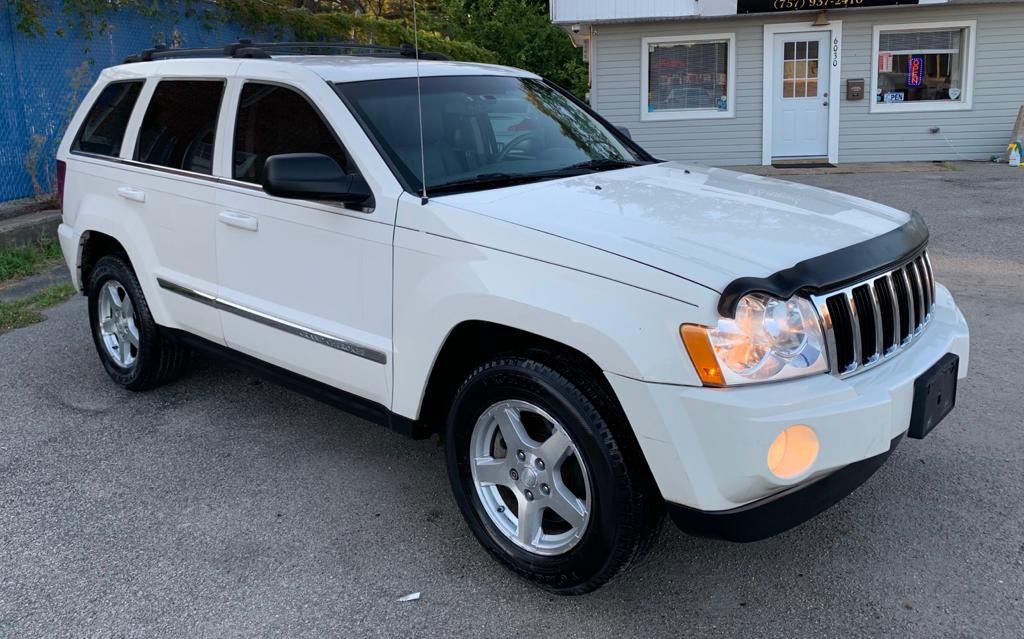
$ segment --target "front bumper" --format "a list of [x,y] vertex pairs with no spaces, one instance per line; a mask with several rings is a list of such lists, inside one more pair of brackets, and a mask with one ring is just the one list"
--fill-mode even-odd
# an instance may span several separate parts
[[[967,374],[969,351],[969,330],[947,289],[938,285],[933,318],[922,335],[899,356],[876,368],[843,380],[826,374],[783,382],[722,389],[651,384],[615,375],[607,375],[632,425],[656,481],[676,521],[697,532],[730,538],[750,533],[723,534],[725,526],[715,522],[738,522],[753,531],[755,520],[775,517],[791,523],[773,532],[779,532],[817,514],[854,489],[880,465],[909,426],[915,380],[948,352],[960,356],[959,379]],[[794,424],[808,424],[817,434],[821,446],[815,461],[804,473],[789,479],[778,478],[768,469],[767,450],[779,432]]]

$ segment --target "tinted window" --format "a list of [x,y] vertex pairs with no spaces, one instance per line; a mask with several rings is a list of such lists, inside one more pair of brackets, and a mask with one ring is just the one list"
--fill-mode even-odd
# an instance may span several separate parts
[[143,81],[110,83],[101,93],[93,105],[76,137],[72,150],[107,156],[117,157],[120,153],[121,145],[131,113],[143,85]]
[[[527,78],[490,76],[423,77],[418,88],[416,78],[401,78],[336,84],[339,91],[413,193],[421,190],[423,166],[428,189],[462,187],[485,188],[499,176],[515,181],[549,179],[575,172],[589,172],[591,164],[613,168],[645,160],[583,108],[542,81]],[[422,103],[422,137],[417,111]],[[470,186],[467,180],[481,180]]]
[[140,131],[134,159],[146,163],[205,174],[212,174],[213,151],[219,109],[224,85],[222,81],[165,81],[159,83],[148,106]]
[[248,83],[242,89],[234,134],[233,177],[239,180],[257,183],[261,181],[263,167],[268,157],[278,154],[293,153],[318,153],[326,155],[337,161],[344,171],[350,172],[347,155],[329,127],[317,111],[304,96],[288,88],[272,85]]

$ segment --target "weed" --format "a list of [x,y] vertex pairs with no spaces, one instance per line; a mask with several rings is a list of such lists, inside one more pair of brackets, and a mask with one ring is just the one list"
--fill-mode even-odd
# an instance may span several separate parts
[[63,256],[58,242],[52,238],[43,238],[38,243],[26,246],[11,248],[0,251],[0,284],[14,278],[29,276],[37,273],[47,266],[56,262]]
[[41,310],[58,304],[72,297],[76,292],[72,285],[64,283],[49,286],[24,299],[8,302],[0,302],[0,334],[18,328],[44,320]]

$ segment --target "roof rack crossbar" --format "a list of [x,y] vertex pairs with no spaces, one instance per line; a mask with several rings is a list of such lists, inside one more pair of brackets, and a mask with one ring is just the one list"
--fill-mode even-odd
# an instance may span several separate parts
[[[162,44],[127,57],[124,62],[129,63],[182,58],[270,58],[272,53],[300,55],[346,55],[376,57],[393,57],[414,59],[417,53],[415,48],[407,44],[397,47],[355,42],[272,42],[256,43],[246,39],[241,39],[237,42],[218,47],[171,49]],[[449,60],[444,54],[420,50],[419,55],[420,60]]]

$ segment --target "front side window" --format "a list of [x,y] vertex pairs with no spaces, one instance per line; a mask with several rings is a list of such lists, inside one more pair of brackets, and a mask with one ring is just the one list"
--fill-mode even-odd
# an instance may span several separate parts
[[337,84],[337,89],[408,190],[420,193],[424,168],[428,193],[439,194],[468,190],[479,190],[626,167],[648,161],[648,157],[624,142],[584,108],[539,79],[493,76],[422,77],[422,154],[419,122],[416,78],[402,78]]
[[130,116],[144,83],[140,81],[114,82],[105,87],[89,111],[83,124],[77,134],[71,150],[73,151],[118,158]]
[[647,38],[643,40],[643,55],[641,81],[641,118],[646,120],[721,117],[728,117],[734,114],[732,99],[735,68],[733,60],[734,37],[730,34],[724,34],[689,38]]
[[918,29],[878,28],[875,73],[875,86],[874,105],[891,105],[882,108],[899,109],[901,104],[911,109],[915,105],[928,104],[956,108],[969,103],[967,84],[967,64],[970,27],[958,27]]
[[242,89],[234,133],[233,154],[233,179],[260,184],[265,161],[272,155],[292,153],[317,153],[326,155],[335,160],[346,173],[350,172],[350,162],[347,154],[323,118],[304,96],[293,90],[282,86],[248,82]]
[[220,80],[162,80],[157,86],[147,108],[139,134],[134,157],[139,162],[204,174],[212,174],[213,156],[219,110],[225,83]]

